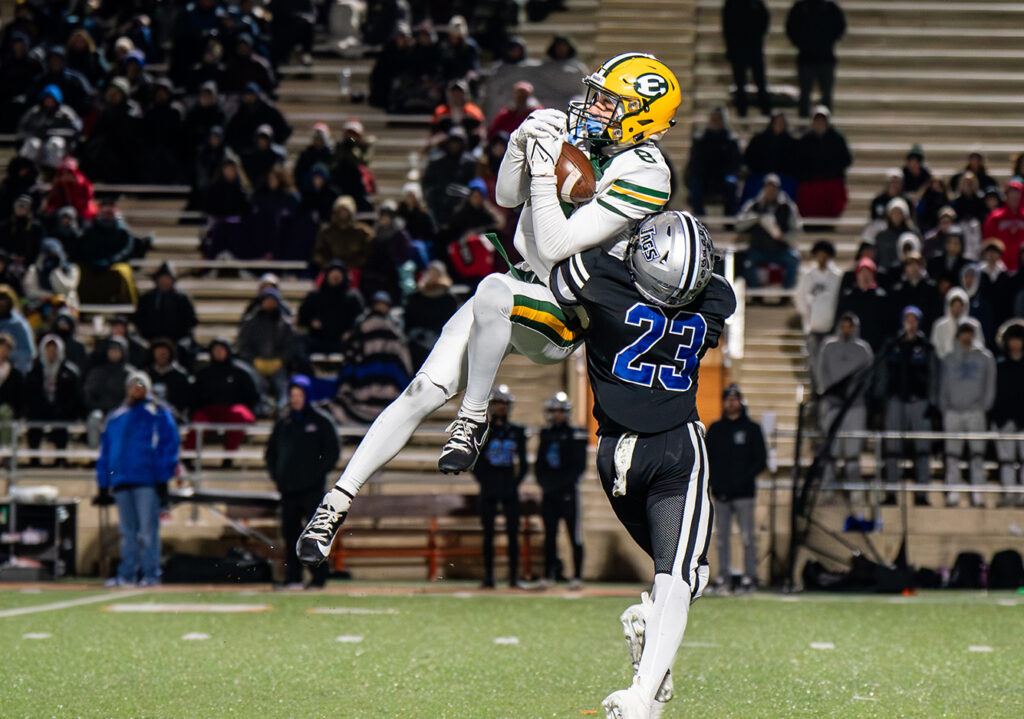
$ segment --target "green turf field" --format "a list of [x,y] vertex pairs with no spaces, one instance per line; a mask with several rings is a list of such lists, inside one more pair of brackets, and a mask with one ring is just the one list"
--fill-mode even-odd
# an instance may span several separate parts
[[[100,590],[24,592],[0,589],[0,717],[255,717],[375,719],[397,717],[471,719],[599,716],[601,698],[628,683],[630,672],[617,614],[632,601],[624,597],[545,595],[416,594],[417,586],[383,588],[395,594],[377,595],[375,588],[338,584],[351,593],[305,594],[167,591],[133,594]],[[705,598],[693,608],[684,646],[675,666],[677,696],[666,713],[667,717],[1008,717],[1024,717],[1024,595],[933,593],[911,598],[802,595],[790,597],[766,593],[744,598]],[[131,613],[110,611],[111,604],[266,604],[267,610],[254,613]],[[98,601],[19,615],[12,611],[92,598]],[[374,612],[315,614],[310,609]]]

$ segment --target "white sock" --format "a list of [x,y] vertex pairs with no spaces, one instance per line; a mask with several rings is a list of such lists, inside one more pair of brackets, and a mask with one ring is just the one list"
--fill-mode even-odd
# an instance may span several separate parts
[[491,275],[482,279],[473,297],[473,325],[468,344],[469,369],[466,389],[459,414],[479,422],[484,422],[490,395],[500,364],[508,352],[512,329],[510,318],[514,303],[514,294],[500,275]]
[[402,394],[380,413],[367,432],[335,485],[354,497],[369,478],[396,455],[407,443],[415,430],[425,418],[442,406],[448,400],[445,391],[422,374],[418,374]]
[[653,701],[667,672],[671,667],[685,631],[691,599],[691,589],[688,583],[671,574],[660,573],[655,575],[652,593],[653,605],[647,615],[643,650],[635,681],[642,692],[643,699],[650,705]]

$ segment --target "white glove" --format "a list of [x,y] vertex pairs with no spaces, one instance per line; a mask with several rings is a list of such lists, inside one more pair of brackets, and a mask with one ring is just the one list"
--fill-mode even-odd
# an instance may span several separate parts
[[509,146],[513,146],[525,153],[527,140],[531,138],[537,138],[545,136],[557,136],[564,139],[567,134],[567,127],[568,119],[566,114],[560,110],[550,109],[538,109],[531,113],[510,136]]
[[531,177],[554,177],[556,164],[561,153],[563,140],[559,137],[544,133],[541,137],[528,139],[526,157]]

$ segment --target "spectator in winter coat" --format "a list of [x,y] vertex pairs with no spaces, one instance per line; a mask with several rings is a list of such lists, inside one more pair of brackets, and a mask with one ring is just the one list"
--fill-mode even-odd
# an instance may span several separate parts
[[107,414],[116,408],[123,402],[125,395],[125,383],[128,377],[136,369],[127,362],[128,349],[126,339],[112,335],[106,342],[106,352],[104,361],[91,368],[86,375],[83,390],[83,397],[87,418],[87,438],[89,446],[94,448],[99,446],[101,434]]
[[433,244],[437,236],[438,230],[436,222],[424,202],[422,188],[418,182],[408,182],[403,187],[403,196],[398,208],[398,214],[404,221],[407,230],[415,240],[420,240],[428,246]]
[[194,146],[185,144],[184,107],[174,100],[174,90],[169,80],[162,78],[153,84],[153,101],[144,109],[143,124],[146,135],[145,144],[149,150],[141,175],[145,181],[155,184],[175,184],[185,181],[188,163],[183,163],[181,158],[189,156],[184,152]]
[[82,370],[86,374],[94,367],[105,362],[109,343],[112,339],[123,340],[127,348],[127,363],[136,368],[143,367],[148,361],[148,346],[139,336],[130,330],[128,318],[124,315],[118,314],[111,316],[108,323],[109,333],[106,337],[97,337],[94,341],[93,350]]
[[282,163],[271,168],[252,196],[253,212],[251,216],[244,247],[240,247],[238,256],[243,258],[250,257],[260,258],[264,257],[287,258],[293,250],[296,256],[306,259],[312,247],[314,226],[300,225],[301,208],[299,196],[294,189],[291,176]]
[[[939,396],[939,406],[943,414],[943,427],[946,432],[959,433],[986,432],[988,425],[986,414],[993,406],[996,389],[996,366],[992,354],[976,343],[976,326],[970,323],[964,323],[957,329],[954,350],[942,360],[942,371]],[[962,476],[959,463],[964,447],[964,439],[946,438],[945,443],[947,485],[962,483]],[[969,467],[971,484],[978,485],[985,483],[984,456],[986,440],[967,440],[970,457]],[[947,496],[947,506],[956,506],[959,501],[959,492],[950,492]],[[976,492],[971,495],[971,506],[985,506],[981,494]]]
[[821,104],[831,109],[836,64],[835,43],[844,35],[846,28],[845,16],[838,3],[833,0],[796,0],[787,15],[786,26],[787,37],[798,50],[797,67],[800,88],[799,113],[801,117],[808,117],[812,87],[816,82],[821,94]]
[[763,184],[763,178],[769,173],[775,173],[780,177],[782,188],[790,197],[795,196],[797,190],[796,169],[796,156],[797,140],[789,133],[786,115],[780,110],[774,110],[767,127],[752,137],[744,152],[743,159],[748,171],[743,190],[741,203],[757,196]]
[[261,125],[256,131],[254,144],[248,149],[242,152],[241,156],[242,166],[254,190],[258,192],[264,188],[268,177],[275,168],[285,166],[286,154],[283,147],[273,143],[273,131],[270,125]]
[[222,46],[217,40],[211,39],[207,43],[201,59],[190,68],[183,84],[185,90],[188,95],[195,95],[208,83],[212,83],[216,86],[223,86],[225,67],[222,61],[223,50]]
[[80,300],[87,304],[137,304],[137,293],[131,268],[128,262],[135,250],[135,239],[124,223],[113,199],[105,199],[100,204],[100,211],[96,218],[84,231],[75,258],[81,269]]
[[957,215],[951,206],[947,205],[939,209],[935,226],[923,234],[921,245],[922,254],[928,262],[945,251],[946,247],[946,239],[952,234],[958,235],[960,239],[960,254],[963,254],[963,230],[957,223]]
[[227,122],[227,116],[222,102],[219,96],[217,83],[213,81],[208,81],[203,83],[199,90],[198,99],[195,104],[190,107],[185,115],[183,133],[186,148],[198,147],[206,141],[211,130],[215,127],[223,128]]
[[79,73],[68,68],[66,62],[66,54],[63,47],[51,46],[46,52],[44,73],[35,78],[35,82],[28,91],[29,97],[37,97],[45,87],[53,85],[60,90],[66,103],[72,108],[79,117],[85,116],[92,109],[93,95],[93,89],[86,78]]
[[919,237],[913,224],[907,202],[901,197],[896,197],[889,201],[886,210],[886,227],[877,234],[874,239],[877,265],[887,273],[896,273],[900,265],[899,244],[904,235],[909,233]]
[[694,213],[702,216],[706,214],[704,201],[706,196],[722,197],[725,215],[730,216],[735,215],[738,208],[737,193],[737,178],[741,165],[741,151],[738,137],[728,126],[724,108],[716,107],[710,113],[707,127],[693,138],[688,169],[688,187],[690,194],[690,203]]
[[347,270],[341,261],[333,260],[326,267],[321,284],[304,298],[298,313],[298,326],[307,330],[305,351],[307,355],[318,353],[336,353],[342,351],[342,337],[355,323],[364,310],[364,302],[361,294],[350,286]]
[[372,156],[372,141],[363,138],[362,124],[358,120],[350,119],[345,124],[345,133],[335,147],[335,155],[328,182],[341,195],[346,195],[353,198],[360,213],[373,211],[372,195],[377,191],[373,174],[367,164]]
[[12,32],[6,54],[0,62],[0,131],[7,133],[14,131],[19,119],[24,113],[26,96],[34,84],[35,79],[43,73],[43,66],[34,53],[30,53],[31,45],[28,35],[21,32]]
[[[11,354],[15,348],[15,340],[8,334],[0,332],[0,422],[7,422],[22,416],[25,402],[27,398],[25,375],[12,365],[10,358]],[[9,444],[11,440],[11,432],[9,428],[0,428],[0,437],[5,443]]]
[[466,132],[460,127],[453,127],[439,150],[435,151],[424,172],[422,180],[427,204],[436,221],[442,226],[446,225],[466,194],[464,190],[460,192],[460,188],[466,188],[475,175],[476,169],[476,162],[468,152]]
[[452,281],[443,262],[435,260],[430,263],[420,279],[417,291],[405,298],[404,328],[408,339],[413,368],[418,370],[436,342],[444,325],[454,314],[458,307],[458,302],[451,291]]
[[985,202],[985,194],[981,189],[976,177],[970,170],[960,174],[959,185],[951,204],[961,222],[974,221],[980,224],[988,217],[989,210]]
[[236,343],[239,356],[253,367],[266,384],[265,390],[273,397],[278,409],[287,403],[288,370],[295,354],[294,341],[294,331],[288,318],[280,310],[280,294],[277,290],[269,288],[261,291],[259,296],[260,307],[243,318]]
[[874,261],[868,257],[862,257],[857,263],[855,273],[855,284],[841,293],[837,309],[837,318],[848,313],[856,316],[860,324],[862,338],[867,342],[876,353],[881,349],[884,341],[888,334],[888,319],[891,315],[890,303],[886,291],[879,287],[876,277],[877,272]]
[[468,139],[468,148],[473,151],[486,137],[486,119],[478,106],[468,100],[469,87],[466,81],[456,79],[449,83],[446,94],[446,103],[435,107],[431,123],[432,144],[442,143],[452,127],[461,127],[465,132]]
[[895,198],[901,198],[909,205],[909,200],[903,193],[903,175],[899,169],[894,168],[886,172],[886,185],[882,192],[871,201],[870,210],[870,221],[885,220],[889,203]]
[[[859,337],[860,321],[854,313],[845,313],[839,318],[837,334],[824,341],[817,366],[817,375],[819,379],[819,425],[822,432],[829,432],[845,402],[854,398],[837,429],[840,433],[866,431],[867,424],[866,382],[862,383],[860,375],[873,365],[874,355],[869,344]],[[825,469],[824,483],[826,487],[832,486],[838,473],[837,459],[842,458],[844,462],[844,475],[847,483],[861,482],[860,457],[864,442],[861,438],[833,439]],[[855,499],[861,498],[859,492]]]
[[334,260],[339,260],[348,268],[361,270],[368,260],[374,235],[372,229],[364,223],[355,220],[356,204],[350,196],[342,196],[335,201],[330,221],[320,229],[315,241],[312,260],[315,267],[325,268]]
[[[1024,404],[1021,400],[1024,395],[1024,324],[1017,320],[1004,329],[1001,338],[1003,353],[997,363],[995,401],[989,413],[989,419],[992,430],[1007,434],[1024,432]],[[994,441],[1000,468],[1000,482],[1004,488],[1024,488],[1024,440],[1002,439]],[[1024,494],[1003,494],[999,506],[1024,506]],[[1015,471],[1015,463],[1019,465],[1019,470]]]
[[[902,328],[899,335],[889,340],[882,351],[885,357],[881,365],[878,380],[882,394],[886,399],[885,430],[897,432],[931,432],[931,417],[937,407],[938,395],[939,366],[932,346],[919,330],[922,317],[921,310],[911,305],[902,309]],[[915,477],[918,484],[926,484],[931,480],[928,462],[930,441],[918,439],[910,442],[913,449]],[[886,440],[886,482],[896,484],[900,480],[899,459],[905,456],[901,440]],[[927,496],[923,491],[915,494],[915,505],[928,505]]]
[[760,194],[745,204],[737,217],[736,230],[750,238],[746,261],[745,274],[748,288],[760,287],[759,268],[770,263],[780,264],[784,269],[784,287],[791,288],[795,285],[800,259],[793,246],[800,229],[800,216],[794,203],[780,188],[781,181],[777,175],[770,174],[765,177],[764,185]]
[[391,301],[386,292],[378,292],[372,299],[369,309],[344,339],[345,359],[340,376],[337,394],[331,401],[330,409],[338,424],[369,423],[404,390],[412,376],[410,358],[404,335],[398,325],[390,316]]
[[35,355],[35,347],[32,330],[28,322],[18,309],[18,298],[12,289],[5,285],[0,285],[0,333],[6,333],[14,339],[15,344],[11,356],[11,361],[15,368],[24,373],[28,373]]
[[558,557],[557,542],[559,526],[564,520],[573,550],[573,573],[569,588],[578,589],[582,585],[583,549],[579,494],[579,482],[586,469],[588,434],[583,428],[569,425],[569,415],[572,405],[563,391],[545,401],[544,407],[546,424],[540,431],[534,471],[536,479],[542,490],[541,508],[544,524],[545,572],[542,586],[549,587],[560,577],[562,564]]
[[[537,60],[528,58],[528,48],[521,38],[511,37],[487,72],[482,87],[483,100],[480,105],[485,117],[493,118],[497,116],[511,94],[514,86],[520,82],[529,82],[540,64]],[[534,85],[530,81],[531,89]]]
[[983,346],[983,331],[979,322],[968,314],[969,298],[966,292],[960,287],[953,287],[946,293],[945,300],[946,309],[944,315],[933,324],[930,339],[938,359],[943,360],[953,352],[956,342],[956,335],[961,325],[970,324],[975,328],[975,340],[978,346]]
[[[826,106],[818,106],[815,110],[810,129],[798,140],[796,152],[796,171],[799,183],[796,199],[801,213],[804,217],[839,217],[845,208],[848,198],[845,180],[846,172],[853,160],[844,136],[831,125],[831,112]],[[809,0],[799,0],[799,4]]]
[[23,273],[36,261],[44,235],[42,224],[33,217],[31,197],[23,195],[14,200],[11,216],[0,223],[0,249],[8,254],[10,267],[17,276]]
[[321,165],[328,167],[332,164],[334,155],[334,147],[329,128],[325,123],[318,122],[313,125],[310,144],[302,150],[295,162],[294,169],[294,179],[300,191],[304,192],[310,189],[309,178],[314,166]]
[[87,141],[81,149],[82,167],[89,177],[97,181],[113,183],[126,183],[138,180],[141,162],[146,152],[143,142],[145,137],[142,110],[139,104],[131,98],[128,80],[122,77],[116,77],[105,92],[105,102]]
[[839,297],[841,273],[834,261],[835,249],[831,242],[820,240],[813,245],[811,252],[813,263],[803,271],[797,284],[794,303],[801,316],[804,334],[807,342],[808,364],[811,371],[812,390],[820,392],[823,388],[820,379],[816,376],[821,346],[833,330]]
[[982,328],[982,337],[986,346],[994,346],[995,332],[997,327],[996,320],[997,309],[993,307],[989,297],[981,292],[980,271],[976,265],[966,265],[961,272],[961,284],[968,297],[968,313],[979,322]]
[[579,94],[580,78],[590,72],[590,68],[579,59],[576,47],[568,36],[556,35],[552,40],[546,51],[546,58],[539,67],[531,69],[526,78],[534,85],[538,101],[542,107],[565,107],[568,100]]
[[[254,412],[262,402],[255,382],[253,370],[233,357],[230,342],[225,338],[217,338],[211,342],[209,350],[210,356],[209,364],[196,373],[193,390],[194,401],[193,422],[251,424],[255,422]],[[244,438],[244,430],[231,430],[224,433],[224,448],[229,451],[237,450]],[[195,436],[191,431],[184,446],[190,450],[195,448]],[[204,433],[204,445],[207,438]]]
[[291,135],[292,129],[276,106],[264,97],[258,85],[250,83],[243,88],[238,109],[232,116],[225,129],[227,143],[235,152],[240,154],[249,149],[254,142],[256,130],[262,125],[269,125],[273,131],[273,142],[283,145]]
[[891,289],[890,294],[895,307],[917,306],[921,311],[920,330],[926,337],[931,331],[933,323],[943,314],[943,300],[934,281],[925,273],[923,257],[917,252],[906,255],[903,261],[903,276]]
[[22,268],[12,266],[9,254],[4,250],[0,249],[0,285],[7,285],[14,291],[15,295],[20,297],[24,292],[21,282],[22,272]]
[[255,84],[263,93],[272,94],[277,83],[273,70],[267,60],[254,52],[254,41],[253,36],[247,33],[242,33],[237,36],[234,55],[226,61],[223,79],[223,90],[228,93],[236,93]]
[[[63,343],[59,337],[51,334],[43,337],[40,343],[40,353],[26,377],[26,418],[31,421],[69,422],[81,418],[83,411],[79,369],[65,358]],[[68,431],[58,426],[48,431],[48,437],[60,451],[67,447]],[[45,433],[41,427],[33,427],[28,430],[27,438],[30,449],[38,449]],[[32,459],[31,464],[38,466],[39,459]],[[66,463],[62,458],[57,464],[62,466]]]
[[77,322],[75,317],[68,308],[61,308],[54,317],[51,333],[63,341],[63,351],[66,357],[80,372],[84,372],[88,362],[88,353],[84,344],[76,338]]
[[[951,288],[958,284],[963,267],[970,263],[963,255],[963,236],[953,231],[949,231],[944,237],[944,249],[941,253],[930,258],[927,262],[928,273],[935,281],[941,293],[946,293]],[[957,226],[953,225],[949,230],[955,230]],[[944,218],[943,223],[947,222]]]
[[756,477],[765,469],[767,456],[765,441],[760,425],[749,418],[740,389],[733,383],[722,394],[722,418],[710,425],[707,434],[707,455],[710,468],[710,490],[715,503],[715,512],[719,519],[716,530],[719,564],[716,583],[723,593],[730,590],[732,577],[731,554],[732,518],[737,520],[744,550],[744,561],[741,587],[746,591],[752,590],[756,584],[757,553],[754,520],[756,485]]
[[93,86],[98,86],[104,78],[105,72],[105,63],[92,37],[86,29],[77,29],[70,35],[65,48],[65,56],[68,69],[80,73]]
[[154,287],[140,296],[138,305],[133,318],[134,323],[142,337],[151,342],[157,338],[168,338],[175,343],[180,350],[192,353],[193,338],[192,333],[198,322],[194,306],[189,296],[177,289],[175,285],[177,277],[172,265],[165,261],[153,275]]
[[932,174],[925,162],[924,150],[920,144],[914,144],[906,156],[906,161],[902,171],[904,192],[917,199],[930,182]]
[[757,103],[763,114],[768,115],[771,108],[765,76],[764,38],[768,31],[770,19],[764,0],[725,0],[722,9],[722,30],[726,48],[726,56],[732,68],[733,81],[735,88],[734,104],[740,117],[745,117],[747,113],[747,97],[745,89],[748,68],[758,91]]
[[[340,456],[340,447],[337,430],[327,414],[312,406],[308,400],[312,382],[306,376],[296,375],[289,381],[287,409],[275,423],[266,447],[265,457],[267,469],[281,496],[282,535],[285,546],[285,588],[301,588],[302,568],[297,557],[295,547],[300,533],[321,502],[328,474],[333,470]],[[312,587],[323,587],[330,569],[324,564],[313,570]]]
[[67,156],[62,160],[55,173],[51,188],[45,199],[42,210],[45,215],[54,215],[63,208],[69,206],[73,207],[82,222],[91,222],[97,214],[97,207],[93,199],[94,194],[92,184],[80,170],[77,162],[72,156]]
[[969,152],[966,165],[962,171],[953,175],[950,181],[949,186],[950,191],[955,194],[961,191],[960,184],[965,174],[970,173],[975,177],[978,186],[985,187],[992,185],[996,185],[996,181],[989,175],[986,168],[984,155],[980,149],[974,148]]
[[63,104],[63,94],[56,85],[47,85],[41,92],[38,103],[24,114],[18,124],[17,130],[20,137],[33,137],[45,140],[51,136],[59,136],[74,141],[82,129],[82,121],[76,112],[68,105]]
[[1005,204],[991,213],[985,221],[983,227],[983,238],[998,238],[1004,245],[1003,262],[1008,270],[1012,271],[1017,269],[1020,249],[1024,243],[1024,207],[1022,207],[1022,194],[1024,194],[1024,183],[1015,179],[1006,184],[1006,199]]
[[125,403],[111,415],[103,435],[96,470],[99,493],[94,504],[109,504],[116,500],[121,534],[121,558],[116,576],[107,582],[107,586],[152,586],[159,584],[160,568],[159,512],[167,494],[167,484],[175,475],[178,463],[179,435],[171,413],[161,404],[150,397],[150,380],[146,374],[133,372],[124,385]]
[[511,135],[529,115],[533,111],[539,107],[532,84],[525,81],[520,81],[514,84],[511,91],[511,102],[502,108],[494,117],[488,129],[487,138],[492,139],[500,133]]
[[35,327],[49,325],[52,316],[61,305],[77,309],[79,304],[77,291],[80,278],[80,272],[78,267],[69,262],[61,244],[53,238],[48,238],[43,241],[41,250],[35,263],[30,266],[23,279],[25,301],[24,314]]
[[58,211],[55,225],[48,234],[58,240],[69,257],[73,256],[77,250],[82,232],[75,209],[69,206]]
[[396,83],[400,83],[400,78],[411,74],[411,70],[416,67],[412,63],[414,50],[412,30],[407,23],[399,22],[396,26],[392,37],[385,42],[380,53],[376,58],[370,74],[368,102],[371,106],[387,110],[391,102],[392,90]]
[[152,383],[154,396],[169,407],[178,421],[186,422],[193,400],[193,388],[192,379],[186,370],[176,360],[177,346],[170,338],[157,338],[150,342],[149,352],[151,360],[144,368]]
[[38,185],[39,169],[32,159],[21,156],[15,156],[9,160],[4,177],[0,184],[0,220],[6,220],[11,215],[13,203],[21,195],[29,196],[33,208],[40,204],[42,193]]
[[240,163],[232,156],[225,156],[221,162],[216,176],[203,193],[200,209],[216,220],[222,220],[226,218],[238,218],[247,216],[251,210],[251,197],[248,183],[242,174]]
[[448,22],[448,31],[446,36],[439,44],[441,75],[446,80],[452,80],[466,78],[476,71],[479,67],[479,49],[474,39],[470,37],[466,20],[461,15],[453,15]]
[[316,228],[329,221],[334,203],[339,196],[338,192],[329,182],[329,170],[325,164],[319,163],[311,168],[304,182],[306,189],[301,190],[301,207],[309,220]]

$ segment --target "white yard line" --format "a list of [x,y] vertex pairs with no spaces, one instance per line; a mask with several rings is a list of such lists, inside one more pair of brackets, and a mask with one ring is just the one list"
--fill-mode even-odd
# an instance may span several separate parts
[[53,603],[49,604],[4,610],[0,610],[0,618],[18,616],[42,612],[67,609],[85,605],[145,594],[144,591],[120,591],[116,592]]

